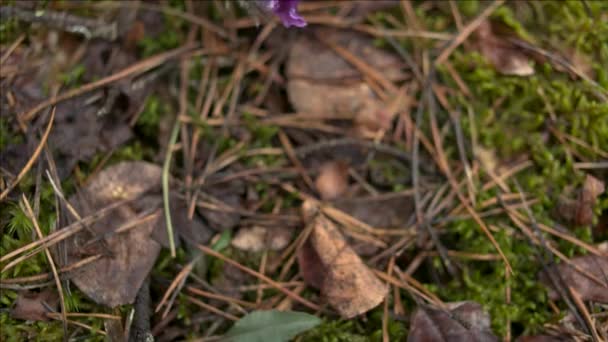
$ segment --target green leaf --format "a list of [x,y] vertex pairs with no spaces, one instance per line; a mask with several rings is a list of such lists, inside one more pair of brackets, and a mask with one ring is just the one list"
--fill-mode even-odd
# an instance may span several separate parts
[[320,319],[312,315],[300,312],[270,310],[268,311],[255,311],[247,315],[237,322],[234,325],[226,334],[223,341],[228,342],[281,342],[288,341],[298,334],[311,329],[321,323]]

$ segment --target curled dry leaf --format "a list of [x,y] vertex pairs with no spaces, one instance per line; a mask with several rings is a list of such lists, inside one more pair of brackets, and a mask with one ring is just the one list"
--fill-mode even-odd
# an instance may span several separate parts
[[[153,266],[166,236],[165,219],[161,209],[162,200],[160,190],[162,169],[158,166],[147,162],[123,162],[104,169],[74,196],[69,199],[81,216],[87,216],[108,205],[120,200],[131,199],[132,201],[115,209],[108,215],[99,220],[67,241],[68,265],[94,255],[100,255],[101,257],[77,270],[72,279],[76,286],[92,299],[98,303],[112,307],[133,302],[138,290]],[[205,243],[210,234],[200,222],[187,220],[186,207],[172,199],[171,204],[175,231],[187,239],[194,239],[193,243]],[[116,233],[115,229],[134,223],[133,227],[121,233]],[[141,219],[155,213],[156,217],[145,220]],[[160,242],[155,241],[154,237],[160,237]]]
[[55,311],[58,304],[59,297],[55,291],[50,289],[46,289],[38,293],[26,291],[19,294],[10,312],[12,318],[17,319],[39,321],[48,321],[47,313]]
[[255,226],[251,227],[241,228],[231,242],[231,245],[241,250],[252,252],[259,252],[265,250],[279,251],[286,247],[289,243],[293,234],[293,230],[289,227],[274,227]]
[[[548,271],[555,272],[561,276],[566,286],[571,287],[579,293],[582,300],[589,300],[601,303],[608,303],[608,256],[587,255],[585,256],[577,257],[570,260],[576,266],[594,277],[593,279],[575,269],[575,268],[567,264],[560,264]],[[541,277],[541,281],[550,286],[549,296],[553,299],[558,299],[559,295],[552,287],[546,274],[542,272]]]
[[[360,72],[329,47],[320,42],[311,35],[301,35],[292,45],[286,67],[288,80],[287,90],[290,101],[297,112],[323,114],[328,116],[349,115],[361,125],[365,125],[368,130],[376,131],[390,127],[394,114],[389,115],[385,104],[377,97]],[[393,54],[373,46],[373,41],[368,37],[359,33],[343,30],[329,30],[319,29],[314,32],[345,49],[375,69],[380,70],[387,79],[392,80],[403,79],[403,74],[400,69],[402,64],[399,58]]]
[[475,32],[475,36],[477,40],[475,44],[480,53],[486,57],[494,66],[498,72],[505,75],[526,76],[534,74],[534,68],[530,65],[531,59],[506,39],[498,36],[493,30],[492,25],[489,21],[484,21]]
[[348,164],[341,161],[330,161],[322,165],[315,181],[316,188],[322,199],[329,200],[337,198],[344,194],[348,188]]
[[590,225],[593,221],[594,214],[593,210],[598,198],[605,190],[605,183],[590,175],[587,175],[584,183],[581,189],[579,189],[577,199],[570,199],[566,198],[560,200],[559,209],[559,215],[564,219],[577,225]]
[[448,307],[449,313],[443,310],[426,307],[419,307],[415,312],[411,321],[410,328],[410,333],[408,337],[408,342],[431,341],[443,341],[447,342],[468,341],[476,341],[480,342],[491,341],[500,341],[491,331],[489,314],[485,313],[479,303],[467,302],[448,303]]
[[308,241],[298,253],[298,261],[301,273],[307,283],[312,286],[320,289],[322,295],[326,297],[329,304],[344,318],[351,318],[366,312],[380,304],[387,294],[388,289],[363,262],[359,256],[352,250],[334,223],[321,214],[315,215],[311,213],[317,210],[311,202],[305,202],[303,206],[305,216],[313,226],[311,234]]

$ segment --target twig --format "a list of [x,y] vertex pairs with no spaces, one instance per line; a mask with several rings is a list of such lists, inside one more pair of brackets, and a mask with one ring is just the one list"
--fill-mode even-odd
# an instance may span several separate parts
[[[45,253],[52,271],[57,288],[60,299],[61,314],[63,326],[63,331],[64,333],[63,338],[64,342],[68,340],[67,327],[67,319],[66,312],[65,300],[63,292],[63,287],[56,268],[55,263],[51,254],[47,246],[45,249]],[[22,194],[22,203],[25,208],[26,214],[31,221],[35,229],[39,239],[43,239],[43,235],[35,215],[25,195],[26,194]]]
[[22,43],[26,36],[25,34],[21,34],[11,45],[6,51],[0,58],[0,65],[4,63],[10,56],[15,49]]
[[110,40],[115,40],[118,34],[116,21],[109,24],[99,20],[76,16],[65,12],[60,12],[47,9],[32,11],[13,6],[4,6],[0,8],[0,15],[3,20],[10,18],[16,18],[20,20],[32,23],[40,23],[55,29],[63,30],[68,32],[83,35],[86,39],[99,38]]
[[260,273],[242,265],[234,260],[230,259],[208,247],[199,244],[196,247],[205,253],[212,256],[217,258],[253,276],[258,278],[263,281],[271,285],[275,288],[291,298],[296,301],[316,311],[323,310],[316,304],[315,304],[293,292],[284,288],[281,284],[264,275],[260,274]]
[[452,52],[470,36],[483,22],[488,17],[505,1],[503,0],[496,0],[474,19],[461,30],[460,32],[448,45],[435,60],[434,65],[438,66],[445,62]]
[[200,306],[200,307],[209,311],[226,319],[233,321],[238,321],[239,318],[231,314],[222,311],[193,297],[186,295],[185,294],[184,298],[194,304]]

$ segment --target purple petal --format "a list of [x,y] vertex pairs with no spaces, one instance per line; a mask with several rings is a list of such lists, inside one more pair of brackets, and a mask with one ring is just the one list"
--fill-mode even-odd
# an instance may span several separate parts
[[280,18],[284,26],[287,27],[294,26],[299,27],[303,27],[307,25],[306,21],[297,13],[297,7],[299,0],[264,0],[263,5],[267,10],[271,11]]

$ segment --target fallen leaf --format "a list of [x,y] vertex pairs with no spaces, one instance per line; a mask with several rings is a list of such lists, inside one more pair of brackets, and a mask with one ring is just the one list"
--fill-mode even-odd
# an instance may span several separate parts
[[567,341],[570,339],[564,339],[553,336],[547,335],[535,335],[531,336],[522,336],[517,339],[516,342],[558,342]]
[[587,225],[592,223],[594,214],[593,209],[597,201],[597,199],[605,190],[605,183],[590,175],[587,175],[578,199],[578,206],[576,214],[576,223],[580,225]]
[[[91,254],[102,254],[103,257],[79,269],[72,279],[78,288],[97,303],[113,307],[120,305],[133,303],[138,290],[152,268],[161,248],[160,244],[150,238],[156,222],[148,221],[140,224],[124,233],[118,234],[110,234],[113,230],[136,218],[140,214],[130,206],[126,205],[118,208],[111,214],[101,219],[68,241],[68,263],[74,263]],[[161,169],[155,165],[143,162],[123,162],[109,167],[102,171],[84,188],[69,200],[82,216],[90,215],[101,208],[121,199],[133,199],[159,186],[161,177]]]
[[10,312],[12,318],[17,319],[37,321],[45,321],[49,320],[47,313],[55,311],[57,307],[59,298],[56,292],[50,289],[46,289],[38,293],[27,291],[19,293],[19,294]]
[[491,62],[498,72],[505,75],[526,76],[534,74],[534,69],[531,64],[531,59],[518,48],[516,47],[505,38],[499,37],[495,32],[490,21],[484,21],[475,32],[475,36],[477,40],[475,44],[480,53],[486,57]]
[[605,183],[590,175],[587,175],[584,183],[581,189],[579,189],[576,199],[568,198],[565,196],[561,198],[558,207],[558,214],[564,219],[577,225],[589,225],[593,223],[594,214],[593,210],[598,198],[605,190]]
[[348,164],[342,161],[330,161],[322,165],[319,171],[319,174],[315,181],[315,186],[322,199],[329,200],[334,199],[344,194],[348,188],[349,184],[348,179],[349,178],[348,171]]
[[[596,278],[595,280],[588,277],[569,265],[563,263],[551,268],[549,272],[555,272],[560,275],[566,285],[575,289],[580,295],[582,300],[589,300],[602,303],[608,303],[608,256],[587,255],[569,259],[573,264]],[[548,285],[550,289],[549,294],[550,298],[554,299],[559,299],[559,295],[552,287],[547,276],[544,272],[541,275],[541,281]]]
[[289,243],[293,234],[293,230],[288,227],[275,227],[254,226],[241,228],[231,242],[232,246],[238,249],[251,252],[259,252],[264,250],[279,251],[286,247]]
[[[205,219],[211,228],[219,232],[234,228],[240,223],[241,215],[233,209],[239,210],[243,209],[243,197],[246,192],[246,187],[244,183],[239,181],[234,181],[226,185],[215,185],[207,187],[203,187],[203,191],[211,198],[209,202],[216,205],[220,209],[215,209],[199,206],[197,210]],[[231,210],[222,210],[224,206],[228,206]]]
[[[358,120],[360,124],[369,125],[368,129],[373,131],[389,127],[394,115],[385,116],[388,112],[384,103],[377,97],[360,72],[343,58],[311,35],[300,35],[292,45],[286,66],[288,82],[287,89],[289,99],[296,111],[302,113],[321,113],[328,116],[346,115]],[[362,34],[345,30],[329,30],[317,29],[316,33],[344,48],[376,70],[380,70],[388,80],[403,79],[402,63],[397,56],[374,46],[372,39]]]
[[78,161],[87,161],[95,155],[115,149],[125,143],[132,138],[133,134],[127,123],[113,115],[98,116],[99,105],[85,105],[85,98],[81,97],[60,103],[57,107],[54,127],[49,136],[49,144],[53,150],[58,168],[59,176],[63,179],[69,175]]
[[235,323],[233,327],[232,326],[221,341],[240,342],[278,342],[289,341],[298,334],[311,329],[321,323],[321,320],[315,316],[301,312],[285,311],[269,310],[267,311],[255,311],[248,314]]
[[[220,270],[216,276],[211,279],[211,284],[221,293],[227,296],[238,299],[243,298],[243,292],[238,290],[240,287],[251,283],[253,279],[250,275],[246,273],[234,266],[226,263],[223,263]],[[221,306],[222,302],[213,302],[216,300],[211,300],[208,302],[212,305],[216,304]]]
[[[89,183],[70,199],[80,216],[87,216],[110,204],[123,199],[131,199],[131,202],[115,209],[109,214],[68,240],[68,264],[77,262],[88,256],[100,254],[101,258],[84,266],[76,271],[72,280],[85,294],[98,303],[113,307],[124,304],[132,303],[141,285],[153,266],[162,244],[166,244],[166,230],[164,214],[161,209],[162,202],[160,189],[162,169],[157,165],[145,162],[124,162],[108,167],[95,176]],[[171,197],[172,218],[176,235],[184,237],[192,243],[206,243],[211,234],[205,226],[196,220],[188,221],[186,206],[176,201]],[[157,217],[139,223],[125,232],[115,233],[115,229],[132,222],[139,217],[157,212]],[[160,242],[154,240],[155,236],[160,238]]]
[[337,200],[332,203],[335,207],[361,221],[371,226],[381,228],[390,228],[405,227],[410,216],[414,211],[413,194],[392,194],[373,196],[369,196]]
[[492,332],[490,326],[490,318],[488,314],[484,312],[480,304],[473,302],[457,302],[448,304],[448,312],[443,310],[426,307],[419,307],[414,313],[410,325],[410,333],[408,336],[408,342],[429,341],[476,341],[480,342],[489,341],[500,341]]
[[311,249],[301,249],[298,254],[298,260],[301,274],[309,285],[319,288],[321,293],[332,307],[344,318],[351,318],[366,312],[380,304],[388,293],[388,287],[380,281],[348,244],[334,223],[321,214],[311,215],[311,211],[316,211],[315,205],[310,202],[304,202],[303,207],[304,216],[308,220],[312,220],[313,227],[309,240]]

